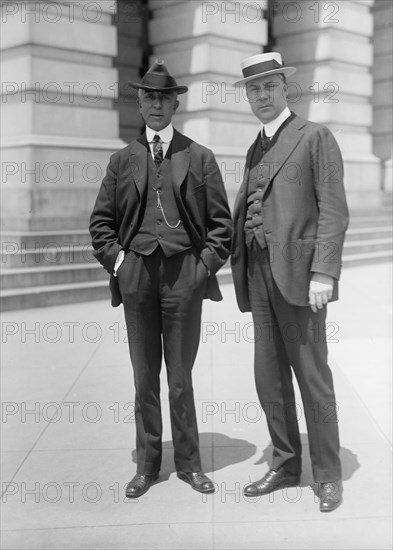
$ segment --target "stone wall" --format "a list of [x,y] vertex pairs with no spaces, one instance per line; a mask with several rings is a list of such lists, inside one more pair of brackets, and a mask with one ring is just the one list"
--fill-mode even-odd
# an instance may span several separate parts
[[112,21],[115,3],[101,0],[93,3],[73,2],[15,2],[2,4],[2,170],[2,226],[7,230],[45,230],[86,227],[98,186],[104,174],[109,154],[124,144],[119,138],[119,116],[113,105],[117,98],[117,74],[112,61],[117,54],[117,31]]
[[345,168],[345,185],[351,210],[378,208],[381,202],[380,192],[381,161],[373,154],[373,81],[372,77],[373,59],[373,0],[350,0],[331,2],[317,2],[310,0],[299,0],[295,2],[275,0],[272,32],[277,50],[281,52],[287,64],[296,66],[298,70],[290,79],[290,98],[291,108],[300,115],[328,126],[333,132],[342,150]]
[[392,104],[393,100],[392,79],[393,56],[392,17],[393,9],[391,0],[377,0],[374,5],[374,51],[373,74],[373,151],[383,162],[383,168],[381,182],[381,189],[388,193],[392,193],[392,147],[393,109]]

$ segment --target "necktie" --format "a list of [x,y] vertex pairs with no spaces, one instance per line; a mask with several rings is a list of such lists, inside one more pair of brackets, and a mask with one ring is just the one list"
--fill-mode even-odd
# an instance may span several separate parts
[[163,153],[162,142],[158,134],[154,135],[153,145],[154,161],[157,168],[160,166],[163,160]]
[[265,153],[268,147],[270,140],[271,139],[267,137],[265,131],[265,130],[263,127],[262,138],[261,142],[263,154]]

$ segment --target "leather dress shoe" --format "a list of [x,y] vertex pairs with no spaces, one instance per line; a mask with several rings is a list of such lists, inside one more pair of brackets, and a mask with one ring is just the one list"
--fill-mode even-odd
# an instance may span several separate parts
[[262,496],[283,488],[297,486],[300,481],[300,475],[288,472],[283,468],[279,468],[277,471],[272,469],[260,480],[247,485],[244,489],[244,495],[250,497]]
[[190,484],[193,489],[199,492],[204,493],[214,493],[215,491],[214,485],[212,481],[202,472],[190,473],[179,471],[177,473],[178,478]]
[[126,488],[126,498],[137,498],[141,496],[146,493],[149,489],[151,485],[158,477],[158,473],[150,475],[136,474],[132,480],[128,484]]
[[320,483],[319,489],[320,507],[320,512],[329,512],[333,511],[340,506],[343,500],[342,495],[343,490],[341,480],[336,480],[338,481],[330,482]]

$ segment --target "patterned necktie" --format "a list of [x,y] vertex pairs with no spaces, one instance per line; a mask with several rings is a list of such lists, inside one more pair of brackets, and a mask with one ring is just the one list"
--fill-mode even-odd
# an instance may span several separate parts
[[159,168],[163,160],[163,153],[162,142],[158,134],[154,135],[153,145],[154,161],[157,168]]
[[270,142],[270,138],[269,138],[266,136],[265,129],[263,128],[261,144],[263,153],[263,155],[266,151]]

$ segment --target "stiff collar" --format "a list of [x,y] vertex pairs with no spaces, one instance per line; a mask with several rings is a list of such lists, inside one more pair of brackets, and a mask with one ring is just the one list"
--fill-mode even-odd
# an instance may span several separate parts
[[150,128],[151,127],[146,126],[146,138],[148,142],[148,143],[152,143],[156,134],[158,134],[160,138],[163,143],[170,143],[173,137],[174,131],[172,123],[171,122],[168,126],[158,132],[157,132]]
[[286,107],[277,118],[265,124],[261,124],[261,136],[264,128],[265,130],[266,136],[270,138],[274,136],[274,135],[286,119],[290,117],[291,116],[291,112],[288,107]]

